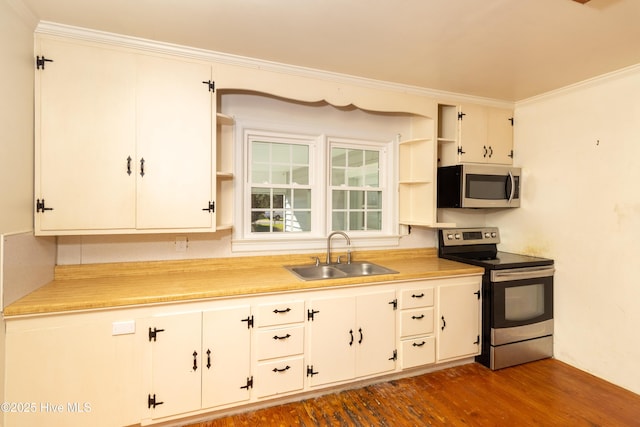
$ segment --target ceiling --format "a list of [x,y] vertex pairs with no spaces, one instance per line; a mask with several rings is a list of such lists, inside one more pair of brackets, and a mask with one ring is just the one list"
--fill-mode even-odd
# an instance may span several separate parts
[[640,63],[640,0],[592,0],[585,4],[569,0],[127,0],[21,0],[41,20],[106,31],[248,57],[444,91],[508,101],[518,101],[606,73]]

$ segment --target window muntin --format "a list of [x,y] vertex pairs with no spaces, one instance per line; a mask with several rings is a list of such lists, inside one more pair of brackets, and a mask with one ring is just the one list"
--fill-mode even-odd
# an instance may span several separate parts
[[330,162],[331,178],[330,184],[331,200],[331,231],[381,231],[383,227],[383,189],[381,185],[382,179],[381,157],[383,153],[381,148],[360,148],[331,144]]
[[310,146],[308,142],[288,142],[283,138],[272,137],[268,138],[250,139],[249,143],[250,153],[250,221],[252,233],[279,233],[310,232],[312,227],[311,219],[312,199],[310,157]]

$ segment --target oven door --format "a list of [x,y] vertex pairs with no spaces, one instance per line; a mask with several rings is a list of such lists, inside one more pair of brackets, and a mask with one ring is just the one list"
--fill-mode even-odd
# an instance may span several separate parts
[[491,271],[491,297],[492,303],[491,328],[495,329],[516,327],[534,324],[553,319],[553,282],[554,266],[542,266],[540,267],[528,267]]

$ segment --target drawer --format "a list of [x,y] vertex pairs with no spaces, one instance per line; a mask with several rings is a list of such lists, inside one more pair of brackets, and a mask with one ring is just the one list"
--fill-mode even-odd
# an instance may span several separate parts
[[401,367],[404,369],[435,363],[435,337],[431,336],[401,341]]
[[399,309],[408,309],[412,308],[433,306],[434,302],[434,287],[419,287],[401,290],[400,292]]
[[256,337],[256,359],[261,360],[270,359],[299,354],[303,353],[304,333],[304,325],[273,329],[268,329],[258,330]]
[[255,390],[258,398],[284,393],[302,390],[304,382],[304,369],[303,355],[294,357],[261,363],[258,364],[255,385]]
[[259,327],[281,325],[293,323],[304,322],[304,300],[297,300],[295,301],[287,301],[264,304],[261,304],[255,307],[255,318],[256,326]]
[[400,337],[406,337],[418,335],[425,335],[433,333],[434,329],[434,309],[430,307],[428,308],[421,308],[409,310],[403,310],[400,315]]

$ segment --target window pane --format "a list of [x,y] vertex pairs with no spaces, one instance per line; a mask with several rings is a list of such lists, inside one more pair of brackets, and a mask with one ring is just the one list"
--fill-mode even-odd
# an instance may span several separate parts
[[269,219],[269,212],[265,211],[254,211],[251,215],[251,228],[253,232],[271,232],[271,222]]
[[347,191],[338,190],[334,190],[332,193],[332,205],[333,209],[347,209]]
[[342,186],[346,185],[346,170],[343,168],[334,168],[336,167],[332,168],[331,183],[332,186]]
[[367,208],[370,209],[381,209],[382,207],[382,192],[380,191],[368,191],[367,194]]
[[266,188],[252,188],[251,203],[251,209],[268,209],[271,207],[270,194],[270,189]]
[[294,166],[293,171],[293,183],[300,185],[309,185],[309,166]]
[[311,231],[311,212],[307,211],[293,211],[293,215],[289,224],[288,223],[286,231],[296,232],[305,231]]
[[348,166],[349,168],[360,167],[363,165],[363,150],[357,150],[349,149],[348,152]]
[[283,163],[288,164],[291,160],[291,146],[288,144],[272,143],[272,157],[271,161],[275,163]]
[[378,212],[373,212],[369,211],[371,212],[367,212],[367,224],[366,226],[367,230],[381,230],[382,228],[382,216],[381,212],[377,211]]
[[296,145],[292,145],[292,163],[297,164],[305,164],[305,165],[309,164],[309,147],[305,145],[300,145],[294,144]]
[[290,174],[289,165],[280,165],[274,164],[272,167],[272,177],[270,183],[273,184],[287,184],[291,183],[289,182]]
[[377,169],[379,162],[379,152],[377,151],[368,150],[366,151],[365,152],[365,165],[370,166],[375,166]]
[[352,210],[349,214],[349,230],[363,230],[365,229],[364,224],[364,213],[362,212],[354,212]]
[[348,231],[347,222],[347,212],[343,211],[334,211],[332,214],[332,230],[335,231],[340,230],[344,230]]
[[284,212],[282,211],[274,211],[272,216],[271,217],[271,221],[272,231],[275,232],[280,232],[284,231],[283,223],[284,221]]
[[293,207],[297,209],[311,209],[311,190],[307,189],[294,189],[294,203]]
[[269,164],[258,164],[254,163],[252,167],[252,175],[251,182],[255,184],[269,184]]
[[363,176],[362,173],[362,169],[360,168],[350,168],[347,170],[348,178],[348,185],[352,187],[360,187],[364,186]]
[[270,162],[270,149],[271,143],[263,142],[259,142],[255,141],[252,145],[252,158],[254,163],[259,162]]
[[365,192],[363,191],[350,191],[349,194],[349,200],[350,202],[349,209],[354,210],[360,209],[364,209],[365,207]]
[[332,148],[332,166],[342,167],[346,167],[346,149],[342,148]]

